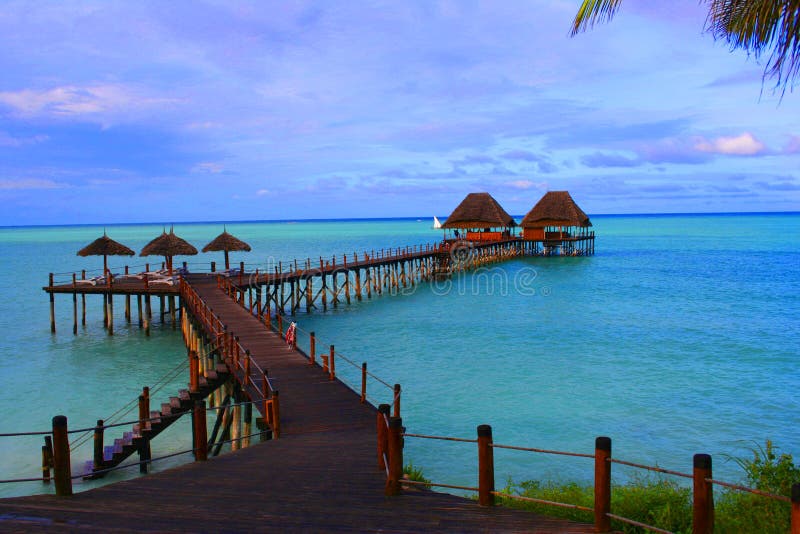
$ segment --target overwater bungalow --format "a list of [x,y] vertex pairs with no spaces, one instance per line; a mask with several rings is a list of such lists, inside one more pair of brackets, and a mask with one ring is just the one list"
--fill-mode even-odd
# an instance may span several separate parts
[[451,238],[473,241],[497,241],[512,237],[512,229],[517,226],[514,220],[488,192],[469,193],[465,198],[455,209],[441,226],[447,231],[452,230]]
[[594,233],[591,229],[592,224],[588,216],[575,202],[568,191],[551,191],[546,193],[526,215],[520,224],[526,253],[544,255],[590,255],[594,253]]

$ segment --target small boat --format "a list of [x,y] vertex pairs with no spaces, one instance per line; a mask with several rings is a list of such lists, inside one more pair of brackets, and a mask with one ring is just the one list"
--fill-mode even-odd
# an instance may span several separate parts
[[442,225],[438,218],[435,216],[434,215],[433,228],[434,229],[441,229],[442,227]]

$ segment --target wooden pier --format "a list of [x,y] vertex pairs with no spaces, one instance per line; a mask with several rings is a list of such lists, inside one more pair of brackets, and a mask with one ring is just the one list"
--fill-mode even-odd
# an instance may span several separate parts
[[[270,327],[270,313],[244,302],[243,291],[275,284],[276,279],[254,277],[253,283],[233,289],[211,275],[187,275],[177,289],[183,304],[182,327],[191,354],[208,345],[215,360],[202,362],[193,373],[213,373],[212,363],[225,362],[244,394],[252,398],[275,439],[205,462],[199,461],[181,467],[65,497],[42,495],[0,500],[0,528],[22,530],[102,530],[143,531],[227,530],[449,532],[592,532],[592,526],[543,517],[517,510],[480,506],[473,500],[409,487],[397,497],[386,497],[386,473],[378,467],[376,421],[381,422],[377,409],[336,378],[333,360],[313,360],[296,350]],[[424,251],[407,257],[408,272],[428,273]],[[349,264],[350,270],[381,267],[376,263]],[[280,390],[280,410],[265,401],[274,400]],[[261,371],[269,381],[268,388],[259,381]],[[305,281],[302,272],[292,279]]]

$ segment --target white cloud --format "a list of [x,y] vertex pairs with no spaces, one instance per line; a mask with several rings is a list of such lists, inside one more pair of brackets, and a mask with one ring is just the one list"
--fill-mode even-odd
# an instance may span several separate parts
[[66,184],[47,179],[30,179],[10,180],[6,179],[4,180],[0,180],[0,190],[22,190],[45,189],[56,189],[66,187]]
[[20,147],[22,146],[36,144],[44,142],[48,140],[50,136],[44,135],[38,135],[27,137],[15,137],[5,132],[0,131],[0,146],[5,147]]
[[203,162],[196,165],[192,168],[192,172],[208,173],[213,174],[217,174],[223,171],[224,169],[223,165],[219,163],[213,162]]
[[263,196],[267,195],[271,193],[269,190],[265,189],[258,189],[255,194],[258,196]]
[[547,189],[547,182],[536,182],[529,180],[515,180],[513,181],[505,182],[505,185],[515,189],[526,190],[534,188],[539,189]]
[[0,92],[0,103],[12,108],[17,114],[24,116],[47,116],[64,117],[93,115],[113,113],[124,113],[165,103],[173,103],[177,101],[163,98],[147,97],[130,87],[117,84],[98,84],[86,86],[67,85],[44,90],[30,89]]
[[744,132],[740,136],[728,137],[723,136],[710,140],[703,138],[699,138],[693,147],[698,151],[729,155],[751,156],[763,153],[766,149],[765,145],[748,132]]

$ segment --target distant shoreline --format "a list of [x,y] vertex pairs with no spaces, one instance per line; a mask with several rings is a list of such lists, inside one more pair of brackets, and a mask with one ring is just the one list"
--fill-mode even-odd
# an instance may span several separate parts
[[[99,223],[52,224],[32,225],[0,225],[0,229],[53,228],[106,227],[137,226],[205,225],[210,224],[261,224],[316,223],[375,222],[432,220],[434,215],[444,222],[448,215],[434,214],[433,215],[398,217],[328,218],[253,220],[220,220],[198,221],[174,221],[166,222],[162,221],[140,222]],[[632,217],[630,218],[712,216],[717,217],[744,216],[773,216],[800,215],[800,211],[776,211],[772,212],[697,212],[675,213],[648,213],[588,214],[591,218]],[[520,220],[524,217],[524,213],[512,216]]]

